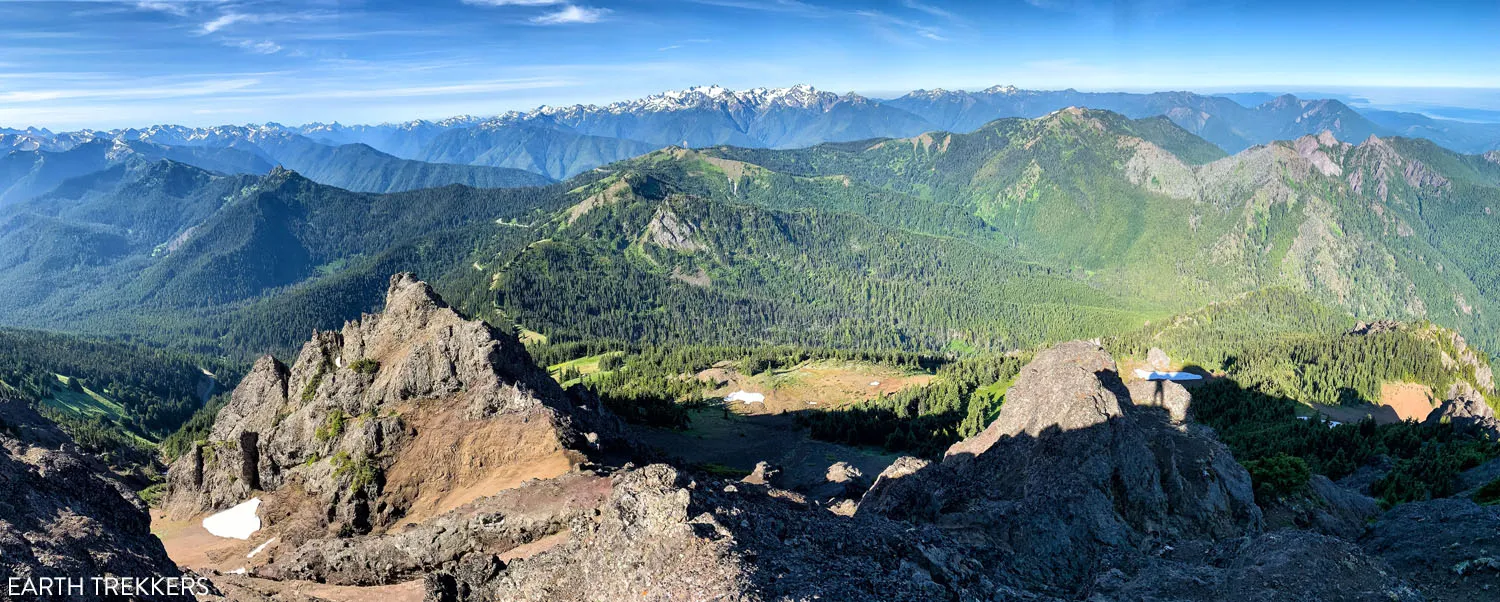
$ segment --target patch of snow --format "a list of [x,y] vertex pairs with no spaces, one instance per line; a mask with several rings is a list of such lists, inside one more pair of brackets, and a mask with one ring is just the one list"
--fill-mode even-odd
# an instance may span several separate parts
[[1136,369],[1135,373],[1138,378],[1155,381],[1163,380],[1172,381],[1190,381],[1203,379],[1201,375],[1184,372],[1171,372],[1149,371],[1142,369]]
[[256,513],[261,503],[259,498],[252,499],[224,511],[205,518],[202,522],[203,527],[211,534],[219,537],[246,540],[261,528],[262,524]]
[[732,402],[740,401],[746,404],[757,403],[763,403],[765,398],[764,394],[758,393],[751,393],[743,390],[739,390],[725,397],[725,401]]
[[246,574],[246,568],[242,567],[229,571],[229,574],[233,574],[242,575]]
[[247,558],[252,558],[261,552],[269,545],[276,540],[275,536],[260,545],[250,552],[247,556]]

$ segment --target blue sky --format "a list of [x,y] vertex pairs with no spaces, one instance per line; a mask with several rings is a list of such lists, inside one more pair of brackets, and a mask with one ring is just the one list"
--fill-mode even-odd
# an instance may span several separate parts
[[540,105],[611,101],[712,82],[734,88],[806,83],[837,92],[854,91],[877,96],[933,87],[977,89],[1000,83],[1043,89],[1227,91],[1337,89],[1375,99],[1420,96],[1436,106],[1451,98],[1469,107],[1500,103],[1500,2],[1431,3],[1129,0],[863,0],[436,0],[405,2],[374,0],[115,0],[0,1],[0,126],[91,127],[309,121],[374,122],[501,112]]

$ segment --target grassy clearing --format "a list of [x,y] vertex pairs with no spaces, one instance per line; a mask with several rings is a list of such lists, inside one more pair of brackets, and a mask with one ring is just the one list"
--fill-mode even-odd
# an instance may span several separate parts
[[99,415],[113,420],[125,418],[125,408],[102,394],[86,387],[80,392],[70,389],[66,383],[67,376],[58,374],[58,384],[44,402],[50,407],[83,418]]
[[622,357],[625,352],[608,352],[601,354],[584,357],[554,365],[548,367],[549,375],[563,385],[571,384],[585,377],[606,372],[601,370],[600,365],[601,361],[608,357]]

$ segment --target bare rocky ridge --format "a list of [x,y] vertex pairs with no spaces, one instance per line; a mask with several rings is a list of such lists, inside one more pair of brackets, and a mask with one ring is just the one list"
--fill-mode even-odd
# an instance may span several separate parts
[[[145,504],[99,460],[78,450],[72,440],[23,402],[0,398],[0,576],[10,579],[66,578],[81,579],[109,576],[145,579],[182,577],[182,573],[169,558],[160,541],[150,532],[150,519]],[[90,584],[82,597],[70,595],[25,596],[16,600],[101,600]],[[191,597],[147,595],[137,600],[185,600]],[[8,590],[0,590],[0,599],[10,600]]]
[[197,517],[259,496],[266,533],[279,540],[252,574],[362,585],[418,576],[463,553],[486,547],[488,541],[501,550],[531,542],[564,527],[573,512],[568,499],[540,505],[531,527],[512,521],[498,531],[472,516],[493,507],[515,513],[516,500],[484,499],[532,480],[566,476],[588,460],[587,455],[617,438],[617,423],[596,404],[567,394],[531,362],[520,342],[477,321],[466,320],[444,304],[425,283],[403,273],[392,278],[384,312],[347,323],[341,331],[315,333],[290,368],[270,357],[260,359],[219,415],[209,439],[170,467],[166,510],[175,518]]

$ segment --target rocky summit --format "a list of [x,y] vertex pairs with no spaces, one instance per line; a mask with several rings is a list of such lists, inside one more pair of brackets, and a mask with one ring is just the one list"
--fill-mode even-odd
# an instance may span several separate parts
[[[165,508],[169,519],[193,519],[256,499],[263,528],[246,546],[263,541],[270,546],[245,570],[250,574],[361,586],[418,577],[463,554],[492,546],[501,551],[540,539],[564,528],[590,485],[575,471],[617,437],[612,420],[595,404],[571,397],[532,363],[517,339],[455,313],[424,283],[405,273],[391,278],[384,312],[347,323],[341,331],[315,333],[290,368],[270,356],[260,359],[219,413],[211,434],[171,466]],[[515,520],[500,527],[472,520],[473,515],[498,505],[513,510],[527,505],[540,516],[526,526]],[[568,479],[550,481],[550,498],[539,487],[514,489],[525,482],[571,475]],[[560,502],[536,508],[532,494]],[[490,498],[503,491],[512,498]]]

